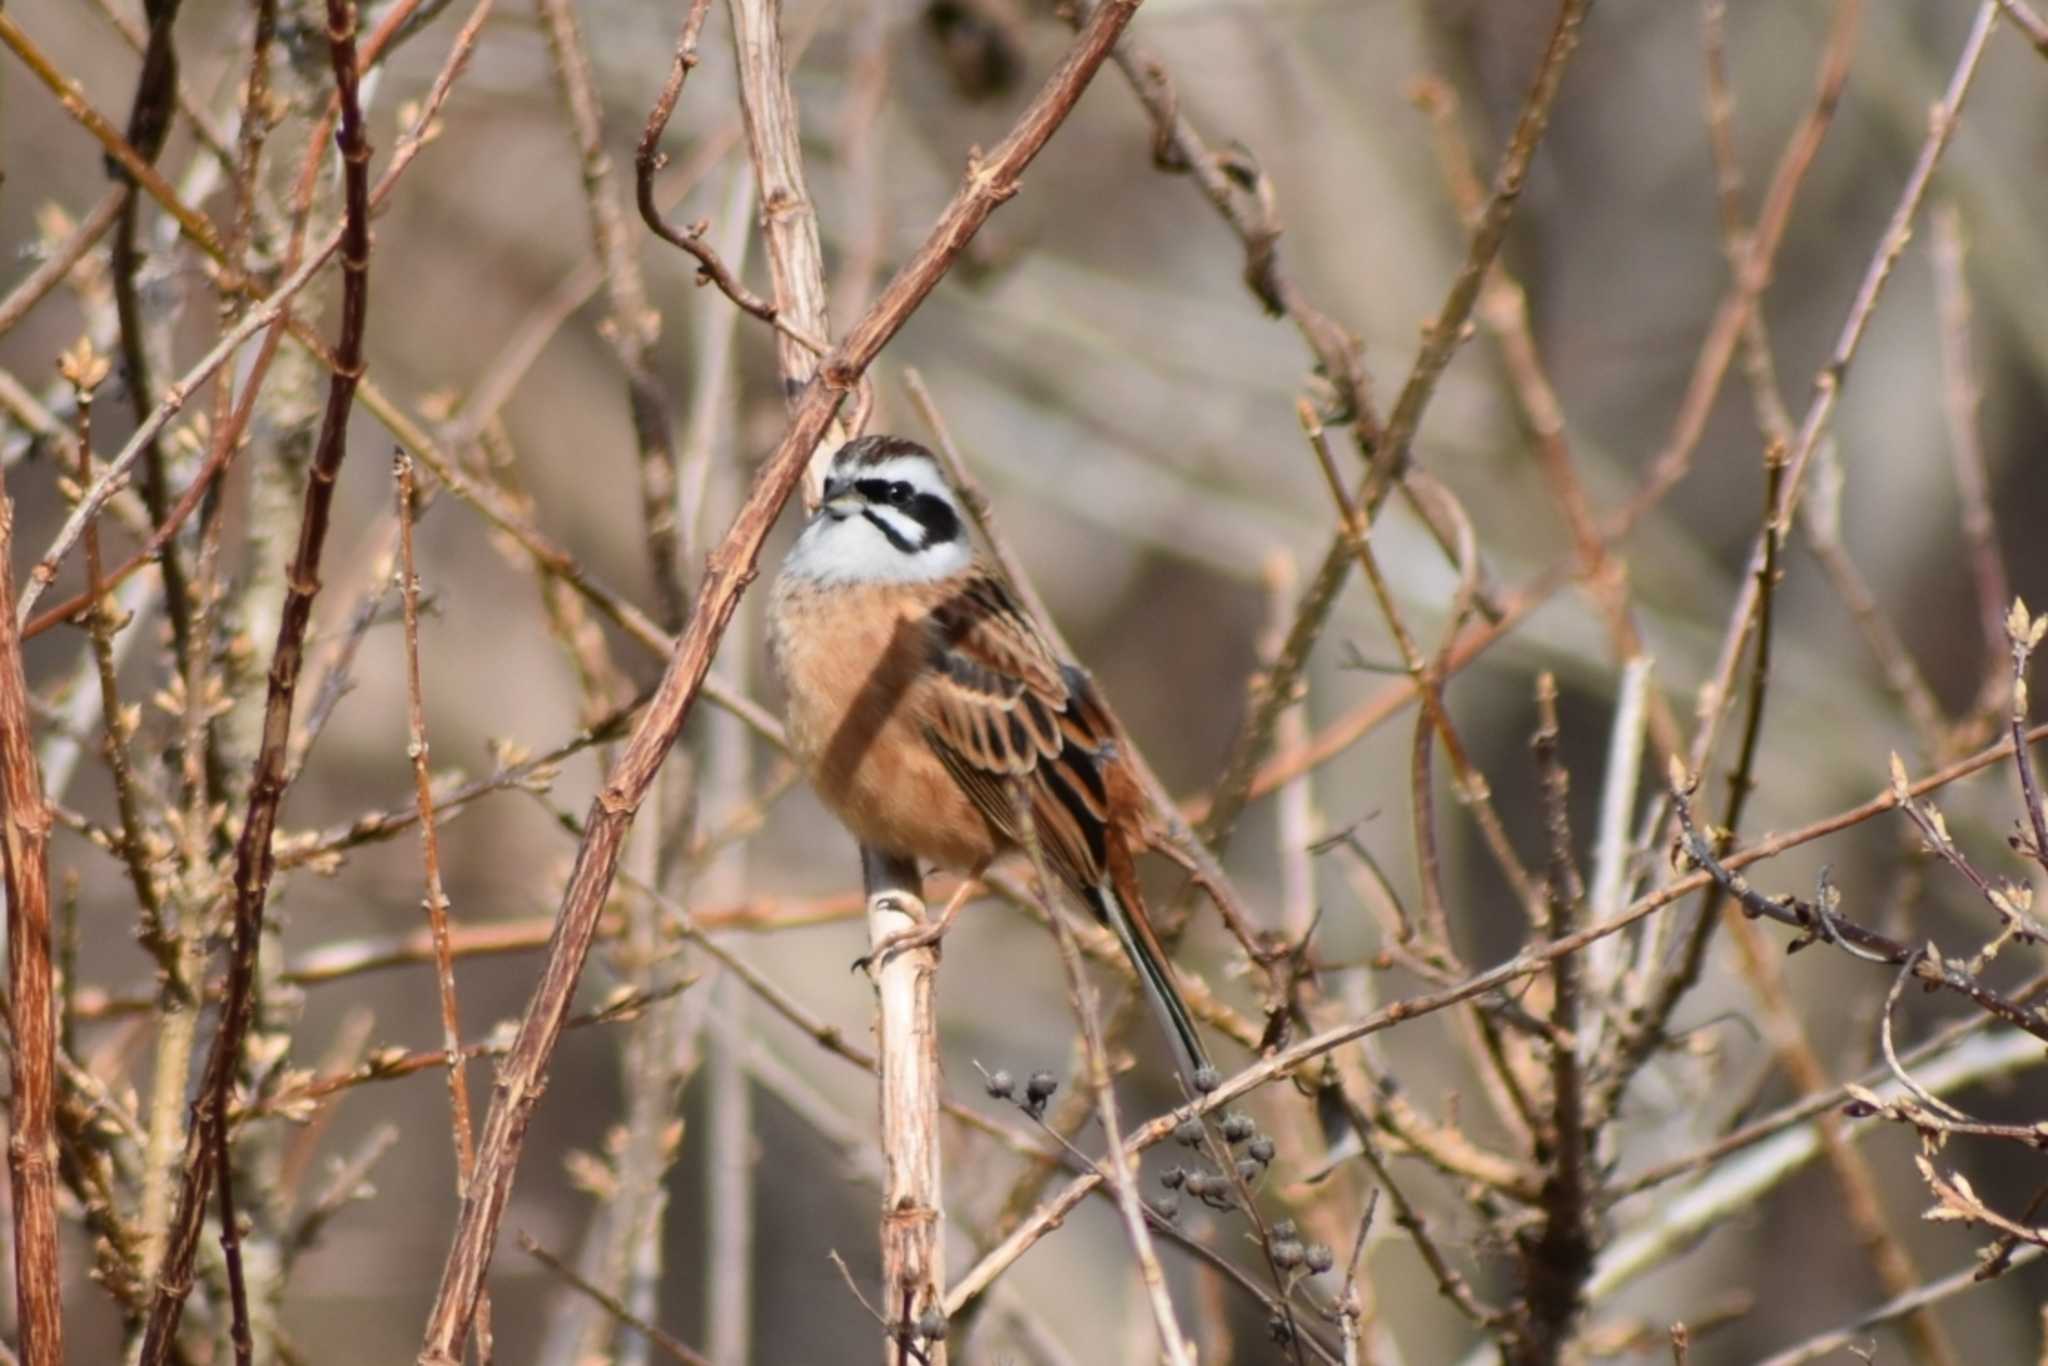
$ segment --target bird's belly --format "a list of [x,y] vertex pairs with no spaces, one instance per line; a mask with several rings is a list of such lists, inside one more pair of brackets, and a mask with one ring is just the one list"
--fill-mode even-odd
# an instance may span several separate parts
[[959,871],[981,866],[997,851],[998,843],[988,824],[929,746],[916,713],[915,683],[925,663],[924,622],[862,603],[863,589],[843,588],[815,597],[798,591],[782,599],[774,613],[774,654],[788,690],[787,732],[792,751],[823,802],[861,843],[890,854],[920,858]]
[[968,871],[984,865],[997,850],[989,825],[919,735],[891,738],[886,732],[868,761],[848,769],[817,769],[813,780],[821,797],[861,843],[887,853],[920,858],[955,871]]

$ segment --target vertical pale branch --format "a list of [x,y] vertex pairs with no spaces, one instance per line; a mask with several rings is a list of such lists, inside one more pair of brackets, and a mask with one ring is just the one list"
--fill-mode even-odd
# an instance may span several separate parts
[[1066,118],[1138,6],[1139,0],[1120,0],[1099,10],[1010,133],[977,163],[918,249],[838,347],[828,355],[793,411],[789,428],[757,476],[723,541],[712,554],[692,612],[662,680],[593,803],[538,983],[499,1079],[498,1094],[481,1135],[477,1173],[454,1232],[418,1359],[427,1366],[452,1366],[459,1361],[513,1182],[526,1132],[613,880],[625,834],[708,675],[712,657],[755,569],[762,542],[847,393],[932,289],[994,210],[1016,192],[1022,173]]
[[1969,551],[1985,648],[1985,682],[1977,703],[1988,712],[2002,696],[2010,677],[2005,666],[2006,612],[2013,596],[1998,547],[1986,457],[1978,427],[1978,412],[1982,398],[1972,357],[1971,306],[1964,264],[1965,246],[1960,211],[1952,202],[1940,205],[1935,212],[1932,260],[1941,338],[1944,410],[1950,436],[1949,451],[1962,507],[1962,524]]
[[[755,1215],[753,1090],[744,1055],[751,1039],[749,997],[742,982],[728,972],[713,983],[706,1067],[706,1129],[705,1311],[707,1355],[721,1364],[753,1361]],[[697,498],[679,505],[678,516],[686,544],[696,543],[699,520],[724,513],[744,495],[744,479],[737,459],[717,459],[723,432],[738,425],[733,370],[735,333],[741,314],[732,308],[699,309],[693,407],[684,447],[685,486],[695,483]],[[753,779],[752,736],[737,718],[722,714],[707,718],[699,804],[704,828],[716,828],[747,808]],[[733,168],[719,222],[711,229],[720,250],[742,271],[752,238],[748,211],[754,198],[751,166],[742,162]],[[696,884],[698,902],[714,905],[744,901],[748,887],[747,843],[734,840],[717,853]],[[749,649],[738,666],[744,677]]]
[[[780,34],[780,0],[727,0],[739,73],[739,91],[749,151],[757,176],[763,233],[777,317],[803,336],[822,339],[830,336],[830,320],[816,212],[805,181],[799,120]],[[784,329],[777,329],[779,367],[792,400],[817,369],[820,358]],[[859,431],[859,422],[834,418],[820,443],[804,482],[806,508],[815,504],[822,488],[824,465],[833,450]]]
[[[943,1168],[938,1122],[942,1088],[936,1022],[936,947],[921,946],[892,954],[874,970],[877,999],[877,1049],[880,1144],[884,1170],[880,1240],[884,1298],[882,1308],[896,1345],[885,1351],[884,1364],[900,1360],[914,1326],[926,1315],[943,1315]],[[894,859],[863,846],[862,859],[871,951],[879,954],[887,943],[923,922],[920,881],[915,861]],[[931,1366],[946,1366],[944,1336],[934,1335],[921,1348]]]
[[271,841],[284,791],[291,718],[336,482],[346,450],[347,423],[363,364],[369,244],[368,149],[358,97],[355,8],[347,0],[327,0],[329,52],[341,106],[339,140],[346,204],[340,247],[343,282],[340,343],[304,498],[304,508],[270,669],[260,750],[253,771],[247,816],[235,853],[233,928],[226,995],[185,1146],[184,1179],[155,1286],[140,1359],[147,1366],[163,1362],[171,1352],[191,1279],[192,1260],[203,1224],[205,1202],[216,1171],[227,1176],[227,1111],[253,1006],[253,985],[264,910],[275,862]]
[[64,1360],[55,1196],[55,1025],[47,853],[51,815],[43,793],[32,740],[30,707],[18,624],[3,605],[12,602],[13,503],[0,483],[0,800],[0,854],[4,854],[12,1045],[8,1165],[11,1187],[17,1327],[21,1360],[28,1366],[56,1366]]

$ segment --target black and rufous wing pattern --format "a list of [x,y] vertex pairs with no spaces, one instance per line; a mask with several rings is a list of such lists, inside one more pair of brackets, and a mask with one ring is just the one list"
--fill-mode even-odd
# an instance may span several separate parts
[[932,683],[923,720],[930,743],[987,820],[1011,843],[1022,846],[1013,785],[1021,782],[1029,794],[1037,834],[1051,867],[1079,893],[1093,888],[1106,874],[1111,813],[1106,767],[1114,758],[1113,730],[1085,674],[1061,663],[998,578],[979,574],[935,607],[927,617]]
[[1117,756],[1115,726],[1085,672],[1061,661],[999,578],[981,571],[930,610],[926,620],[930,682],[921,719],[928,743],[993,830],[1010,846],[1025,846],[1016,797],[1019,784],[1028,796],[1033,827],[1049,866],[1114,932],[1171,1035],[1190,1083],[1209,1067],[1205,1051],[1143,908],[1130,847],[1122,834],[1138,818],[1136,789]]

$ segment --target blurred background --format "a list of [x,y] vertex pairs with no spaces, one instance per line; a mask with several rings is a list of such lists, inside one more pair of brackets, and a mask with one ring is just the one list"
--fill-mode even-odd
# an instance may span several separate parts
[[[1244,281],[1244,249],[1188,177],[1154,167],[1153,130],[1128,82],[1108,67],[1025,179],[873,370],[873,429],[934,438],[904,385],[914,367],[1013,547],[1137,743],[1176,795],[1209,792],[1226,767],[1250,682],[1290,619],[1336,518],[1295,412],[1315,363],[1290,323],[1267,315]],[[1992,33],[1956,133],[1861,341],[1808,484],[1839,544],[1792,532],[1778,585],[1768,703],[1742,835],[1794,828],[1869,799],[1896,750],[1917,775],[1992,741],[2006,663],[1987,638],[1944,340],[1964,334],[1991,542],[2011,592],[2047,599],[2031,527],[2048,514],[2048,63],[2010,26]],[[854,1360],[876,1351],[875,1326],[827,1254],[870,1294],[878,1273],[872,1081],[820,1048],[697,947],[653,930],[609,934],[592,958],[584,1007],[640,992],[632,1018],[570,1030],[557,1056],[506,1219],[691,1343],[768,1363]],[[576,147],[540,18],[503,4],[374,229],[367,363],[371,380],[598,583],[657,618],[632,425]],[[1269,195],[1285,272],[1301,295],[1361,341],[1373,402],[1384,415],[1469,245],[1443,156],[1443,130],[1417,105],[1418,82],[1456,101],[1448,116],[1486,182],[1505,145],[1555,20],[1533,0],[1146,0],[1130,31],[1171,76],[1179,112]],[[1702,6],[1595,5],[1534,158],[1500,264],[1524,292],[1583,496],[1605,523],[1662,456],[1732,280],[1710,141]],[[1799,182],[1760,312],[1792,425],[1803,418],[1963,50],[1976,6],[1728,0],[1724,17],[1735,197],[1753,224],[1783,150],[1811,110],[1831,46],[1848,74],[1810,167]],[[1038,0],[787,0],[782,23],[839,332],[920,239],[1071,41]],[[362,1158],[369,1187],[324,1217],[261,1312],[279,1361],[408,1361],[415,1352],[457,1205],[447,1094],[437,1068],[343,1089],[243,1132],[259,1245],[284,1248],[336,1168]],[[845,1037],[870,1043],[855,849],[768,744],[701,703],[628,858],[732,952]],[[432,762],[450,792],[514,757],[551,751],[654,680],[661,661],[533,563],[468,501],[444,490],[421,512],[421,641]],[[578,6],[617,193],[659,336],[646,357],[675,427],[683,481],[676,575],[688,589],[786,411],[771,337],[630,212],[632,147],[663,79],[681,8],[587,0]],[[1693,1361],[1753,1361],[1888,1297],[1821,1166],[1804,1167],[1675,1244],[1589,1309],[1582,1346],[1665,1361],[1664,1325],[1695,1323]],[[411,801],[390,454],[406,443],[358,407],[316,614],[302,719],[318,682],[347,680],[283,808],[287,838],[313,841]],[[285,858],[260,1030],[288,1042],[286,1067],[345,1072],[380,1050],[439,1048],[432,964],[414,951],[373,971],[376,949],[422,926],[417,835],[329,841],[319,868]],[[1350,861],[1301,854],[1348,829],[1393,896],[1419,895],[1409,766],[1414,713],[1397,711],[1315,769],[1294,819],[1255,799],[1229,848],[1228,868],[1266,928],[1286,932],[1286,905],[1318,910],[1317,946],[1344,1001],[1392,1000],[1426,984],[1370,965],[1386,939]],[[1652,687],[1688,735],[1755,543],[1765,499],[1765,440],[1744,359],[1720,386],[1681,481],[1609,545],[1630,590]],[[1620,667],[1600,609],[1568,582],[1461,671],[1445,699],[1509,834],[1531,867],[1545,850],[1529,740],[1536,676],[1554,672],[1572,809],[1588,859]],[[466,953],[457,965],[465,1038],[517,1017],[601,771],[602,746],[569,757],[546,791],[499,790],[449,812],[440,844],[451,912],[464,933],[499,928],[512,951]],[[1486,321],[1455,352],[1413,454],[1456,503],[1504,596],[1574,569],[1572,541],[1498,335]],[[299,468],[325,376],[288,347],[225,487],[222,747],[246,774]],[[1073,1031],[1057,957],[1043,925],[999,901],[969,913],[948,940],[939,981],[948,1098],[1020,1125],[975,1065],[1069,1075]],[[1681,1043],[1624,1098],[1608,1154],[1625,1174],[1797,1098],[1724,942],[1672,1021]],[[953,1349],[958,1360],[1147,1360],[1152,1330],[1108,1205],[1086,1206],[1002,1280],[1003,1292]],[[119,1099],[148,1095],[162,1027],[119,860],[60,830],[52,864],[77,877],[75,1050]],[[24,65],[0,60],[0,237],[10,282],[27,276],[109,190],[100,149]],[[1929,861],[1895,815],[1791,852],[1749,874],[1769,891],[1809,893],[1823,864],[1846,911],[1968,952],[1995,931],[1962,879]],[[664,149],[671,221],[706,221],[709,242],[767,294],[725,5],[714,5]],[[507,1239],[492,1276],[496,1361],[645,1360],[647,1349]],[[1382,1360],[1450,1363],[1481,1342],[1382,1208],[1364,1262]],[[6,15],[120,123],[134,94],[140,9],[129,0],[21,0]],[[0,338],[0,367],[32,404],[70,426],[75,405],[53,366],[81,334],[114,352],[105,248]],[[1355,581],[1337,600],[1286,735],[1314,734],[1399,682],[1401,655],[1372,597]],[[1816,948],[1783,964],[1785,986],[1832,1083],[1876,1062],[1876,1025],[1892,975]],[[1444,887],[1455,945],[1473,967],[1511,956],[1528,933],[1441,765],[1434,781]],[[44,778],[66,809],[114,821],[83,637],[72,628],[31,640],[52,745],[79,731],[70,766]],[[161,386],[215,338],[215,291],[155,206],[144,206],[139,278]],[[1927,1281],[1966,1267],[1989,1235],[1960,1223],[1927,1223],[1911,1132],[1883,1127],[1864,1144],[1886,1217]],[[284,204],[329,82],[316,8],[287,2],[264,192]],[[469,7],[427,5],[365,88],[374,175],[415,115]],[[1394,1030],[1383,1059],[1413,1103],[1510,1148],[1453,1030]],[[1409,629],[1432,652],[1456,620],[1460,571],[1392,499],[1373,542]],[[247,5],[187,0],[174,30],[188,98],[233,131],[247,61]],[[2022,1360],[2041,1350],[2038,1265],[1936,1312],[1956,1357]],[[1396,1163],[1453,1262],[1495,1301],[1514,1296],[1511,1251],[1457,1180]],[[12,554],[18,585],[67,512],[52,444],[12,397],[6,490],[18,507]],[[1206,1360],[1281,1361],[1263,1315],[1171,1248],[1168,1277]],[[948,1128],[949,1235],[962,1269],[1022,1163],[986,1135]],[[1959,844],[2001,876],[2029,876],[2004,844],[2021,808],[2008,764],[1945,790],[1940,803]],[[2048,1177],[2037,1152],[1958,1142],[1944,1158],[2018,1218]],[[74,1360],[109,1360],[121,1349],[120,1308],[89,1281],[83,1236],[66,1245]],[[126,699],[143,708],[138,755],[161,778],[162,611],[139,612]],[[1205,905],[1179,957],[1253,1016],[1259,985]],[[779,712],[759,630],[756,587],[714,672]],[[224,223],[227,192],[207,149],[180,118],[159,165]],[[2040,1076],[2025,1069],[1950,1098],[1984,1118],[2047,1119]],[[1177,1098],[1147,1020],[1121,1087],[1128,1120]],[[1310,1196],[1348,1236],[1372,1184],[1353,1161]],[[1952,225],[1966,334],[1941,312],[1937,219]],[[103,459],[133,428],[119,374],[95,406]],[[189,1360],[222,1360],[218,1308],[202,1284]],[[1228,1216],[1188,1214],[1188,1231],[1240,1260],[1246,1231]],[[1962,1013],[1912,992],[1897,1018],[1918,1039]],[[1602,1212],[1607,1237],[1677,1194],[1652,1190]],[[324,276],[300,315],[331,337],[335,280]],[[1891,1326],[1870,1330],[1880,1360],[1930,1359]],[[1320,1163],[1284,1147],[1272,1181],[1292,1187]],[[332,162],[315,188],[315,225],[334,221]],[[622,886],[618,924],[645,927],[645,898]],[[491,1096],[489,1060],[468,1070],[479,1115]],[[771,572],[798,515],[788,512],[762,558]]]

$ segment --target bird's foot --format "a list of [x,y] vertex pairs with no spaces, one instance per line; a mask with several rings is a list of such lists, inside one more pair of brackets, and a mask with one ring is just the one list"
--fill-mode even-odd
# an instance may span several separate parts
[[911,949],[940,946],[948,927],[948,920],[942,919],[889,935],[867,955],[855,960],[852,970],[878,973],[895,957]]

